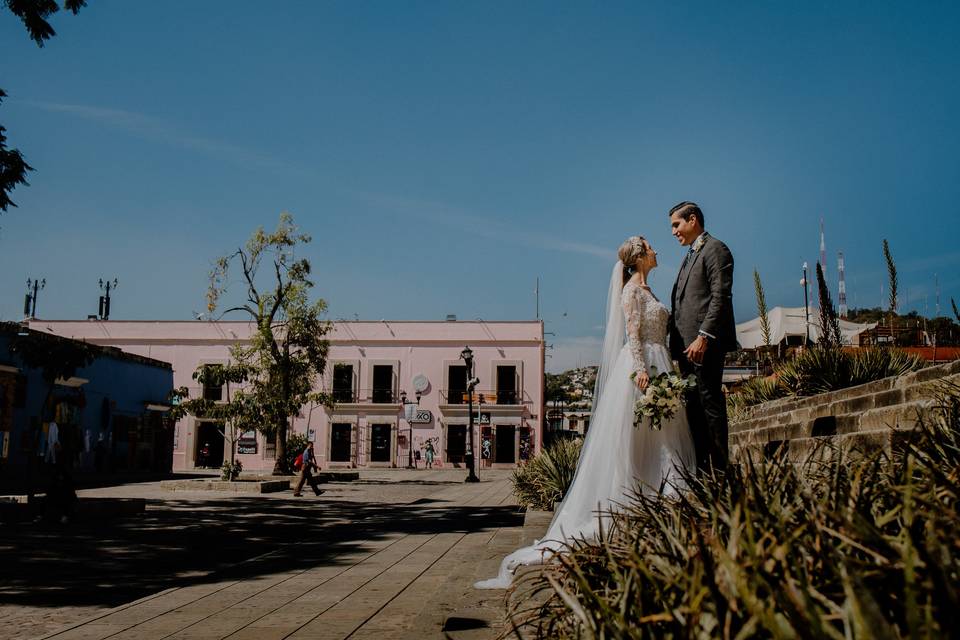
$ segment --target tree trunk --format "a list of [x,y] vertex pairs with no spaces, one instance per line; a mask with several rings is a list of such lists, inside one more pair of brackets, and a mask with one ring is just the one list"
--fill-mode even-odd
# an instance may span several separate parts
[[[287,475],[291,472],[287,467],[286,444],[287,431],[289,426],[289,416],[284,416],[282,420],[278,420],[276,432],[276,460],[273,475]],[[283,399],[282,406],[287,406],[289,399],[289,375],[288,366],[283,366],[280,373],[281,379],[281,398]]]

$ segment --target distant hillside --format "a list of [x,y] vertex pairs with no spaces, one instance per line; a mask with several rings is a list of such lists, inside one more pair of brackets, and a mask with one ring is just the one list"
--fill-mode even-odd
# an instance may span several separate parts
[[589,366],[570,370],[557,374],[546,373],[546,398],[548,402],[562,402],[570,408],[589,409],[592,403],[592,396],[597,374],[597,366]]

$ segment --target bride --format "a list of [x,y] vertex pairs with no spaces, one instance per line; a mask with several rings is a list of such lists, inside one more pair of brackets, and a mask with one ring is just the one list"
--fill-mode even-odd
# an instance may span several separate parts
[[670,421],[664,421],[661,431],[653,431],[645,425],[635,429],[633,411],[638,389],[645,389],[653,375],[674,369],[666,343],[666,334],[669,311],[654,295],[647,284],[648,273],[657,266],[657,254],[643,237],[632,236],[623,243],[611,279],[608,296],[606,334],[594,394],[591,427],[586,437],[572,484],[557,511],[544,538],[509,555],[503,559],[498,577],[474,583],[477,589],[503,589],[509,587],[518,566],[541,564],[577,540],[594,540],[597,536],[603,514],[623,503],[638,486],[646,493],[676,493],[680,481],[678,468],[694,469],[695,463],[694,447],[685,411],[681,408]]

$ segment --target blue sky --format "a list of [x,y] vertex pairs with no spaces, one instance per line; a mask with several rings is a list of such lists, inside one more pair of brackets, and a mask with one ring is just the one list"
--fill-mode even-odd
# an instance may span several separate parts
[[463,319],[531,319],[535,313],[534,280],[541,277],[541,308],[555,347],[548,369],[561,369],[596,357],[607,284],[616,248],[627,235],[643,234],[659,249],[662,267],[653,275],[654,291],[666,298],[683,253],[669,234],[666,212],[677,200],[696,200],[705,210],[708,230],[731,246],[736,258],[735,301],[739,321],[755,316],[752,270],[760,269],[770,305],[801,305],[800,264],[817,261],[820,217],[825,218],[829,276],[836,296],[836,251],[846,254],[850,306],[878,306],[885,275],[880,241],[889,239],[901,273],[901,308],[934,311],[934,273],[939,274],[944,311],[960,293],[960,162],[960,84],[960,11],[949,3],[809,3],[307,2],[170,2],[95,0],[76,17],[62,11],[52,19],[59,35],[38,50],[14,16],[0,9],[0,85],[10,96],[0,107],[10,146],[20,148],[37,171],[12,196],[19,206],[0,217],[0,318],[19,319],[27,277],[46,277],[37,315],[49,318],[83,318],[96,311],[98,277],[119,277],[113,319],[184,319],[203,309],[206,274],[214,258],[235,248],[258,225],[272,226],[285,209],[315,238],[310,250],[319,295],[329,300],[331,318],[441,319],[450,312]]

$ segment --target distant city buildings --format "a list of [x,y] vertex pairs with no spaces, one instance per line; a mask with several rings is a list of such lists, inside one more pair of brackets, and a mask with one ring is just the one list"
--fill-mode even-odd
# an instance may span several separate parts
[[593,391],[596,380],[597,366],[586,366],[550,376],[547,405],[548,434],[570,434],[574,433],[584,436],[589,429],[592,413]]

